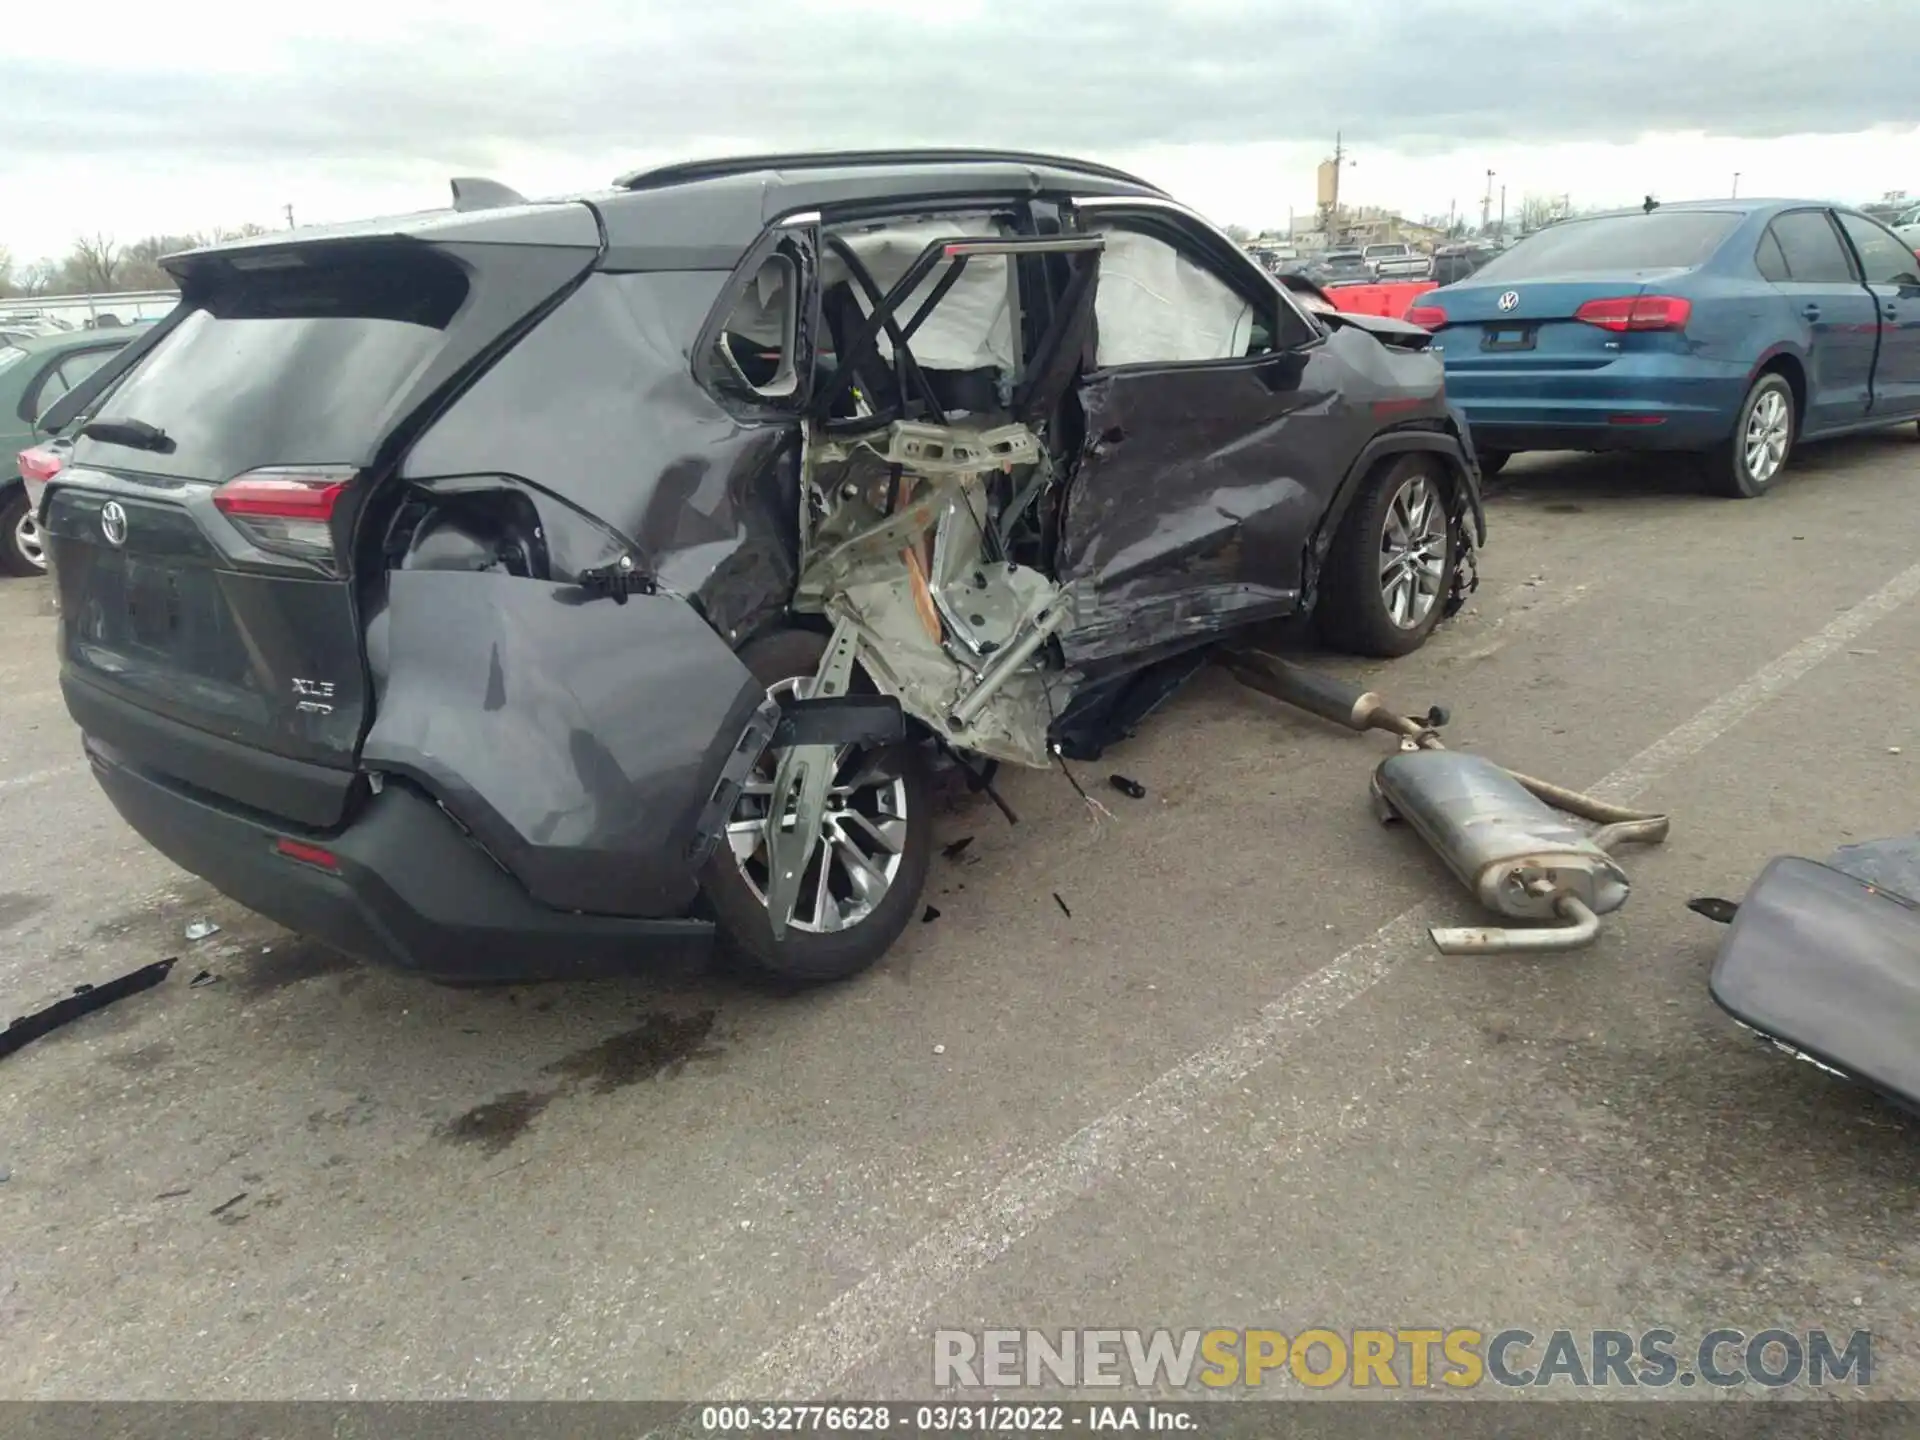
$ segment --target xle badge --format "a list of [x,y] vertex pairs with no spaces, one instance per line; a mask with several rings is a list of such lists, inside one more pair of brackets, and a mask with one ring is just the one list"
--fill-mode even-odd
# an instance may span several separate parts
[[292,691],[299,698],[296,703],[296,711],[319,714],[332,714],[334,706],[326,702],[332,698],[335,692],[335,683],[297,678],[291,680]]

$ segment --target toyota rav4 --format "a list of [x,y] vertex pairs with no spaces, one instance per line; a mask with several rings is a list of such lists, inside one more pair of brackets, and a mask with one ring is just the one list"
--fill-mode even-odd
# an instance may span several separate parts
[[709,944],[717,931],[766,970],[809,981],[849,975],[878,958],[914,913],[930,855],[929,766],[1051,765],[1122,736],[1231,631],[1311,609],[1336,642],[1371,656],[1412,651],[1469,588],[1480,519],[1477,468],[1423,330],[1391,320],[1305,308],[1224,236],[1149,184],[1095,164],[999,152],[868,152],[697,163],[625,177],[608,193],[533,204],[490,182],[457,181],[448,211],[236,242],[171,258],[179,308],[61,403],[73,450],[40,507],[61,601],[62,688],[98,780],[128,823],[168,856],[246,906],[353,954],[452,982],[596,975]]

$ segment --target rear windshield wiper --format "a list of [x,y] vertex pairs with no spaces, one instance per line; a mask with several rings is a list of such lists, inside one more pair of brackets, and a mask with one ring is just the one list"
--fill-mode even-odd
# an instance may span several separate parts
[[131,448],[167,453],[174,449],[174,443],[164,430],[147,422],[136,420],[107,421],[93,420],[82,426],[78,434],[84,437]]

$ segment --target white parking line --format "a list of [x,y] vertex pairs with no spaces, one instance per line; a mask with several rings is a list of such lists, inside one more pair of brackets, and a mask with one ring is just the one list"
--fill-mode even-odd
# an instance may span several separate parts
[[0,779],[0,795],[29,787],[85,770],[85,762],[75,762],[63,765],[44,769],[16,777]]
[[[844,1292],[824,1310],[719,1388],[725,1398],[770,1399],[840,1394],[850,1373],[883,1345],[907,1335],[953,1285],[992,1262],[1107,1178],[1140,1160],[1256,1067],[1278,1057],[1295,1040],[1377,985],[1397,964],[1426,947],[1427,906],[1405,912],[1259,1011],[1253,1020],[1187,1059],[941,1224],[892,1262]],[[1588,789],[1615,802],[1629,802],[1672,768],[1696,755],[1762,705],[1920,592],[1920,565],[1916,563]]]

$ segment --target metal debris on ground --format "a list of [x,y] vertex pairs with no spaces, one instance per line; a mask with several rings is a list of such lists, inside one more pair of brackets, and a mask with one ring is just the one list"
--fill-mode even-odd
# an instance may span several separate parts
[[1145,786],[1127,776],[1116,773],[1109,776],[1109,782],[1112,788],[1136,800],[1145,798],[1147,792]]
[[185,928],[185,938],[189,941],[199,941],[207,938],[219,932],[221,927],[209,920],[201,919],[189,923]]
[[922,924],[931,923],[939,918],[942,912],[937,908],[929,904],[925,908],[922,917]]
[[942,854],[949,861],[957,860],[972,844],[974,838],[970,835],[960,838],[943,847]]
[[937,1055],[944,1055],[946,1047],[942,1044],[937,1044],[933,1046],[933,1053]]
[[208,970],[200,970],[190,981],[190,988],[202,988],[217,982],[219,977]]
[[[1616,806],[1558,785],[1507,770],[1482,756],[1446,750],[1436,733],[1449,717],[1437,706],[1421,718],[1395,712],[1376,694],[1333,677],[1308,671],[1255,649],[1229,654],[1228,668],[1240,682],[1353,732],[1379,729],[1398,738],[1398,751],[1376,766],[1370,789],[1382,821],[1406,821],[1485,907],[1510,920],[1559,923],[1536,928],[1436,927],[1428,931],[1435,947],[1445,954],[1546,953],[1580,948],[1596,939],[1600,918],[1625,904],[1630,882],[1609,851],[1621,842],[1660,844],[1671,828],[1667,815]],[[1569,816],[1591,823],[1591,832],[1572,823]]]
[[216,1217],[223,1215],[248,1198],[250,1192],[241,1192],[211,1210],[209,1214]]
[[173,957],[138,969],[99,986],[81,985],[70,995],[32,1014],[16,1018],[0,1035],[0,1059],[12,1054],[34,1040],[121,999],[153,987],[165,979],[175,962]]
[[1067,904],[1058,892],[1053,892],[1053,898],[1061,911],[1068,919],[1072,918],[1072,913]]

